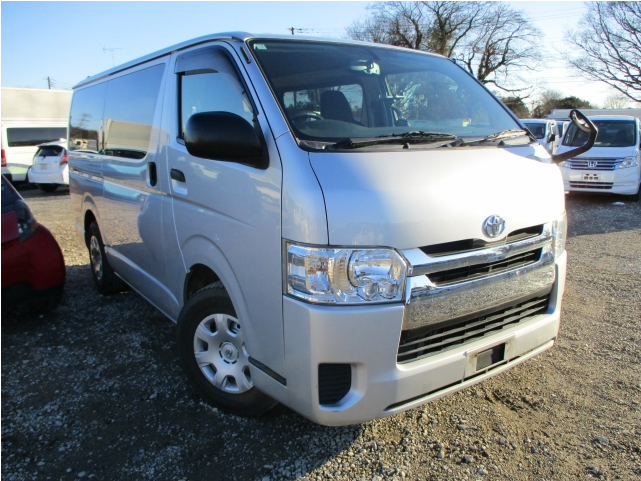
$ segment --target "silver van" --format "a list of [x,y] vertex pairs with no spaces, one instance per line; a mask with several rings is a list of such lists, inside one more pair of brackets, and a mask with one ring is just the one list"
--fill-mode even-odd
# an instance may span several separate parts
[[319,424],[344,425],[398,413],[480,382],[551,348],[557,337],[566,268],[566,220],[562,177],[545,149],[503,104],[456,63],[434,54],[359,42],[223,33],[179,44],[84,80],[74,88],[68,139],[71,198],[78,228],[88,248],[93,276],[100,292],[107,295],[129,285],[177,324],[179,353],[187,375],[202,396],[228,412],[257,415],[280,402]]

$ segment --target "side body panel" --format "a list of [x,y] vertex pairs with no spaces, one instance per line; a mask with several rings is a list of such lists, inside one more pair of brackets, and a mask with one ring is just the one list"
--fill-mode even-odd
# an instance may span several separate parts
[[[176,234],[187,270],[200,263],[213,270],[223,283],[230,295],[244,333],[248,351],[251,356],[278,373],[284,371],[281,282],[281,193],[282,173],[278,150],[263,111],[258,107],[258,119],[269,153],[269,168],[263,170],[237,163],[198,158],[190,155],[183,143],[179,142],[178,99],[175,93],[179,92],[177,75],[171,74],[167,89],[166,112],[163,133],[170,140],[164,147],[168,160],[167,169],[176,169],[184,174],[185,182],[171,179],[171,186]],[[174,279],[170,287],[175,295],[182,293],[183,285]],[[244,70],[239,68],[245,84],[251,85]],[[231,53],[237,65],[242,65],[235,54]],[[256,98],[255,92],[249,87],[251,97]]]
[[[162,81],[152,123],[149,146],[141,145],[141,149],[147,149],[147,154],[142,159],[120,155],[107,155],[103,156],[104,204],[101,219],[101,230],[110,262],[120,276],[171,318],[176,319],[179,308],[178,299],[165,287],[168,275],[165,260],[165,238],[173,235],[173,226],[162,223],[163,209],[170,209],[166,171],[166,158],[158,153],[160,132],[158,128],[161,122],[164,85]],[[124,137],[127,129],[131,137],[117,140],[134,144],[136,130],[149,130],[145,124],[130,123],[117,130],[116,122],[105,112],[105,125],[110,125],[112,129],[111,137],[118,135]],[[164,62],[154,62],[139,69],[127,71],[125,75],[130,75],[157,65],[164,65]],[[153,186],[150,177],[150,166],[153,162],[157,172],[161,172]],[[107,143],[110,139],[106,137],[105,148],[108,152]],[[142,136],[149,135],[143,131]],[[167,69],[165,64],[165,79]]]

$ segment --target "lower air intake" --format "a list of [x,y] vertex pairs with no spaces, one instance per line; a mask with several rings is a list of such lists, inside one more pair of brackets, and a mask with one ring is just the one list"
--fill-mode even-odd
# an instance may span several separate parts
[[318,368],[319,402],[320,405],[330,405],[335,404],[344,398],[351,388],[352,380],[352,370],[350,364],[319,364]]

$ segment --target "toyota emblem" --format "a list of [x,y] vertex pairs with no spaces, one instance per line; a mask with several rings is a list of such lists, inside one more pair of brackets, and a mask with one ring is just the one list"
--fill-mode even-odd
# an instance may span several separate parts
[[504,232],[505,228],[505,220],[501,217],[497,215],[492,215],[487,218],[483,223],[482,229],[485,236],[490,238],[494,238],[500,235]]

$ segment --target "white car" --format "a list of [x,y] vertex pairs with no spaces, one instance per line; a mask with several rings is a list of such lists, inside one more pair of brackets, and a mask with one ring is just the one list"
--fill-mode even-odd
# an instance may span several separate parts
[[[638,201],[641,181],[641,159],[639,119],[631,116],[595,116],[589,117],[599,130],[593,148],[588,152],[559,163],[566,191],[619,194],[628,196],[629,200]],[[589,134],[570,124],[557,153],[561,154],[584,144]]]
[[46,143],[39,145],[33,160],[33,165],[28,172],[28,178],[29,182],[36,185],[45,192],[52,192],[56,190],[59,185],[69,185],[68,164],[68,156],[66,146],[66,139],[59,141]]
[[521,119],[526,128],[534,135],[550,154],[554,154],[557,153],[557,149],[560,144],[560,132],[556,121],[548,119]]

